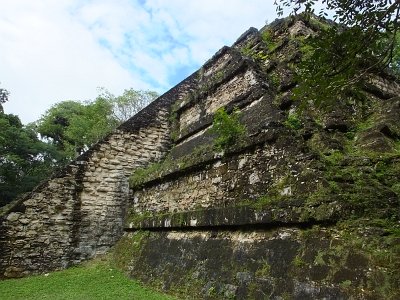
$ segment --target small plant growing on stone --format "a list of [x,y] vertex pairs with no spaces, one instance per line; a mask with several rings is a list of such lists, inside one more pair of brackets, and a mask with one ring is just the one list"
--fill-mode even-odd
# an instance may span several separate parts
[[216,150],[223,151],[228,149],[234,145],[241,142],[245,136],[246,130],[245,125],[241,124],[239,119],[240,113],[238,109],[234,109],[234,111],[230,114],[227,113],[224,108],[220,108],[215,112],[212,128],[212,132],[217,135],[214,146]]
[[341,288],[342,287],[345,288],[349,288],[351,286],[352,282],[351,280],[346,280],[340,283]]
[[298,130],[299,129],[302,127],[302,123],[297,113],[293,112],[294,113],[289,113],[287,120],[284,123],[286,126],[292,129]]
[[278,44],[276,42],[273,37],[273,32],[270,30],[266,30],[260,34],[264,43],[267,47],[270,52],[274,51],[277,47]]
[[300,267],[298,268],[305,266],[306,264],[298,254],[294,259],[293,261],[293,265],[296,267]]
[[257,61],[264,61],[266,58],[267,60],[268,55],[264,53],[265,52],[261,50],[257,51],[250,46],[251,45],[246,45],[239,51],[245,56],[250,57]]

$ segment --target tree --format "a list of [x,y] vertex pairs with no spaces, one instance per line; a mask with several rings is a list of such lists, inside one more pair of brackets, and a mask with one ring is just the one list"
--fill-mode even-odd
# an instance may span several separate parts
[[100,89],[100,95],[93,101],[88,101],[83,103],[75,101],[65,101],[58,103],[49,109],[36,123],[37,132],[44,138],[51,142],[62,153],[66,161],[70,160],[80,154],[93,144],[102,138],[153,100],[158,95],[154,92],[148,91],[125,90],[121,96],[115,96],[105,89]]
[[95,101],[86,103],[79,114],[72,115],[70,119],[70,123],[66,130],[66,135],[68,142],[73,148],[77,154],[80,154],[93,144],[98,141],[114,129],[115,129],[118,124],[112,114],[112,105],[105,99],[98,97]]
[[0,206],[7,204],[20,194],[29,191],[41,181],[50,175],[58,159],[57,152],[52,146],[39,140],[36,133],[31,127],[23,126],[19,118],[16,115],[0,113],[0,202]]
[[83,106],[81,103],[73,101],[63,101],[51,107],[36,123],[37,128],[36,129],[39,134],[44,138],[48,139],[51,143],[55,145],[59,151],[65,151],[69,143],[73,143],[74,141],[69,139],[66,132],[72,118],[77,115],[81,115],[83,110]]
[[[399,24],[399,16],[400,0],[322,0],[322,3],[325,7],[318,12],[320,17],[327,17],[329,12],[333,12],[333,19],[346,27],[357,27],[372,34],[376,34],[380,32],[389,32],[393,33],[398,30]],[[316,0],[275,0],[275,4],[277,8],[278,15],[282,15],[285,7],[287,7],[292,11],[290,12],[296,14],[300,11],[303,11],[308,14],[315,14],[315,8]]]
[[[329,11],[333,11],[333,19],[340,23],[320,28],[318,35],[308,39],[305,56],[299,67],[299,86],[296,91],[298,96],[307,97],[315,100],[315,104],[330,104],[341,95],[357,97],[357,91],[361,89],[372,73],[378,73],[384,71],[389,67],[397,71],[400,62],[399,45],[397,41],[399,25],[399,18],[400,0],[393,1],[387,0],[322,0],[326,7],[319,12],[319,18],[327,17]],[[315,4],[315,0],[274,0],[277,7],[278,14],[282,14],[285,7],[290,8],[293,14],[302,11],[309,18],[313,18]]]
[[156,92],[147,90],[147,91],[130,89],[125,89],[122,95],[118,96],[115,96],[104,88],[100,88],[100,94],[98,98],[102,98],[106,100],[113,105],[113,117],[120,123],[122,123],[130,118],[146,106],[151,102],[159,96]]
[[100,139],[116,127],[117,123],[112,117],[112,105],[104,99],[99,98],[92,102],[81,103],[74,101],[65,101],[58,103],[50,108],[36,123],[36,130],[42,137],[49,140],[62,153],[66,160],[72,159],[77,155],[81,154],[87,148]]
[[[125,90],[123,95],[116,97],[105,90],[93,101],[88,101],[83,103],[75,101],[63,101],[53,106],[36,122],[24,126],[16,115],[4,114],[1,104],[8,100],[8,91],[0,88],[0,202],[0,206],[7,204],[20,194],[29,191],[41,181],[45,179],[53,172],[56,167],[61,167],[80,154],[115,128],[123,121],[130,117],[156,97],[156,92],[145,91]],[[38,138],[39,133],[42,139]]]
[[8,101],[9,93],[9,91],[3,88],[0,88],[0,113],[3,113],[3,109],[2,104]]
[[4,113],[3,108],[1,104],[8,101],[9,93],[6,89],[0,89],[0,184],[0,206],[7,204],[20,194],[29,191],[41,181],[49,175],[54,167],[54,163],[58,158],[55,149],[49,145],[39,140],[35,131],[29,126],[23,126],[19,118],[15,115]]

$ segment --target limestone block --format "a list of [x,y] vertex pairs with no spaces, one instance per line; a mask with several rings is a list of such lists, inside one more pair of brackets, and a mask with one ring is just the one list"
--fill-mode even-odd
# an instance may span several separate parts
[[111,159],[109,162],[110,164],[115,165],[119,165],[120,163],[120,161],[116,159]]
[[252,173],[249,177],[249,183],[250,185],[254,184],[258,182],[260,182],[259,174],[256,172]]
[[25,225],[29,223],[31,221],[29,219],[25,218],[20,218],[19,221],[21,224]]
[[91,162],[96,163],[100,161],[100,157],[99,159],[98,155],[95,156],[91,158]]
[[113,145],[112,144],[111,149],[116,151],[119,152],[124,152],[125,150],[125,148],[120,146],[120,145],[117,146]]
[[4,274],[5,277],[14,278],[22,277],[23,275],[23,268],[14,266],[11,266],[7,268]]
[[24,205],[28,207],[28,206],[32,206],[36,204],[36,203],[35,199],[31,199],[33,198],[26,200],[24,201]]
[[16,221],[20,218],[21,214],[22,213],[17,213],[11,212],[7,217],[7,219],[6,217],[7,221],[11,222],[15,222]]
[[106,163],[101,163],[100,162],[99,167],[103,169],[107,169],[107,170],[112,168],[113,167],[109,165],[108,162]]
[[97,188],[97,192],[110,192],[114,189],[112,187],[106,186],[102,186]]

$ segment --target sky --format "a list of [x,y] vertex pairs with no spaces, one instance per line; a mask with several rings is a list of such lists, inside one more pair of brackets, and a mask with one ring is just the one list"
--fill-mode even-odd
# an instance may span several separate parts
[[9,101],[3,105],[5,112],[18,115],[25,124],[38,120],[45,111],[58,102],[68,100],[83,101],[95,99],[99,93],[98,88],[102,87],[117,95],[121,95],[124,89],[153,90],[161,94],[167,91],[199,68],[216,52],[225,45],[232,45],[237,38],[251,26],[258,29],[278,18],[272,0],[75,0],[2,0],[0,14],[0,87],[7,89],[10,93]]

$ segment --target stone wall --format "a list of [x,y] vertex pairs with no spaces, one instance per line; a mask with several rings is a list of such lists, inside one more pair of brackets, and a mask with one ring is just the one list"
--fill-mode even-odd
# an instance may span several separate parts
[[[183,298],[200,299],[347,299],[354,286],[369,282],[370,290],[358,290],[351,299],[381,299],[378,290],[386,288],[377,286],[375,278],[380,276],[390,278],[389,274],[380,273],[379,267],[374,266],[373,259],[367,256],[347,238],[343,239],[343,231],[324,226],[302,229],[294,227],[262,228],[247,230],[207,230],[151,232],[142,239],[140,251],[134,253],[133,259],[126,265],[132,277],[140,278],[146,283],[164,290],[173,291]],[[136,233],[128,233],[121,242],[128,244],[138,240]],[[369,292],[373,288],[377,292]]]
[[128,177],[135,168],[145,166],[164,157],[170,146],[170,133],[169,116],[171,103],[179,99],[196,81],[190,76],[178,86],[172,89],[122,125],[53,177],[36,188],[28,195],[16,201],[0,216],[0,277],[17,277],[61,269],[93,257],[97,254],[104,253],[117,242],[122,234],[129,189],[128,184]]
[[[233,206],[242,202],[255,200],[265,194],[289,172],[295,172],[296,164],[289,164],[296,158],[305,162],[304,156],[291,147],[290,153],[285,153],[289,148],[266,144],[254,150],[226,157],[215,159],[210,163],[203,163],[200,170],[189,171],[177,178],[165,178],[165,180],[154,185],[137,190],[133,194],[133,207],[135,212],[150,212],[159,213],[196,210],[202,208],[209,208]],[[282,186],[280,192],[284,193],[285,186]]]
[[103,253],[118,240],[122,233],[122,227],[128,192],[128,177],[135,167],[142,166],[163,156],[169,144],[169,129],[165,111],[161,110],[158,114],[152,125],[130,132],[119,129],[95,146],[90,152],[79,158],[59,174],[38,188],[22,201],[3,219],[2,226],[8,239],[3,242],[3,248],[8,249],[1,255],[1,260],[7,263],[3,276],[10,277],[63,268],[89,258],[99,253]]
[[[232,47],[223,47],[200,69],[120,127],[57,175],[22,199],[0,217],[0,277],[14,277],[60,269],[105,252],[115,244],[110,253],[117,265],[133,277],[155,287],[192,299],[398,299],[400,279],[399,225],[400,215],[400,129],[398,122],[400,115],[399,84],[387,73],[384,78],[373,75],[362,92],[365,97],[361,104],[343,98],[329,111],[311,105],[313,99],[293,100],[292,89],[296,86],[295,67],[301,56],[301,42],[317,30],[310,20],[294,17],[275,22],[259,31],[252,28],[242,35]],[[214,146],[219,134],[212,129],[215,112],[221,107],[228,113],[240,111],[239,121],[247,130],[236,142],[221,149]]]
[[[319,108],[293,101],[291,94],[296,84],[293,65],[299,60],[299,41],[295,38],[315,33],[306,21],[295,18],[277,22],[262,30],[250,29],[231,47],[224,47],[197,73],[198,85],[174,104],[171,120],[175,141],[165,159],[138,172],[133,172],[124,236],[113,251],[118,260],[125,257],[123,267],[131,276],[155,287],[187,297],[202,299],[396,299],[399,295],[400,274],[391,263],[395,257],[399,258],[398,243],[400,193],[396,184],[400,179],[399,132],[395,119],[400,117],[400,101],[393,97],[400,91],[398,83],[389,77],[383,79],[374,75],[364,89],[367,105],[341,100],[330,112]],[[212,131],[214,114],[220,107],[231,113],[235,109],[240,111],[240,121],[246,128],[246,137],[221,151],[213,146],[218,134]],[[263,32],[275,28],[276,38],[266,42]],[[120,253],[121,249],[131,249],[130,255]],[[386,259],[378,259],[383,253],[387,253]]]

